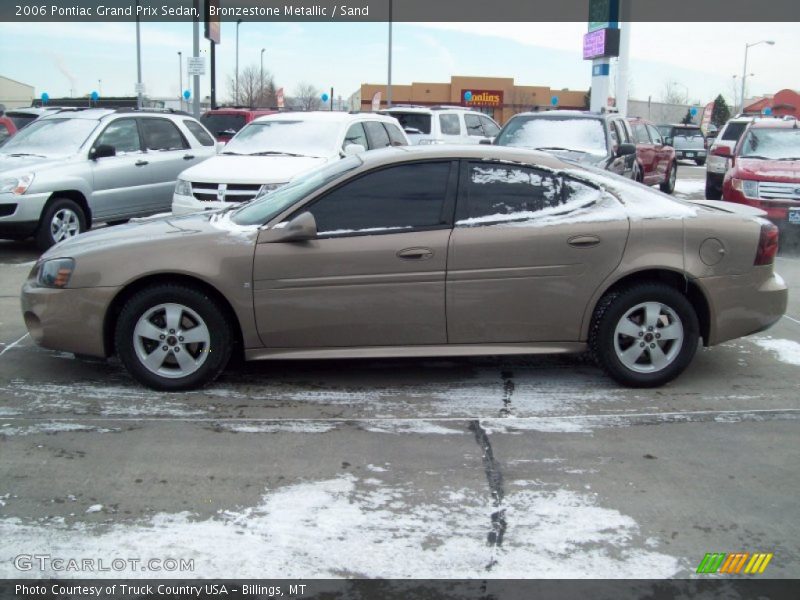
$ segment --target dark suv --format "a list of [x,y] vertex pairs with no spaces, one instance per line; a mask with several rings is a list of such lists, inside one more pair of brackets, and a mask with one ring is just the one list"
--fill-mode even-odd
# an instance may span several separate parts
[[623,117],[615,113],[597,113],[578,111],[556,110],[545,112],[529,112],[517,114],[509,120],[497,135],[494,145],[520,147],[544,151],[551,153],[562,159],[593,166],[634,179],[636,147],[632,140],[630,127]]
[[230,107],[228,108],[218,108],[209,110],[202,114],[199,121],[213,134],[217,141],[226,143],[244,126],[259,117],[276,113],[276,110],[253,108],[255,109]]

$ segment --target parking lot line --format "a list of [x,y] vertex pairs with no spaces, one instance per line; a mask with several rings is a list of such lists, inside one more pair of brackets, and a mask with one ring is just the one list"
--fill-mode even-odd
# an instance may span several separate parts
[[0,351],[0,356],[4,355],[7,351],[15,347],[16,346],[26,338],[29,334],[27,333],[25,334],[15,341],[8,345]]

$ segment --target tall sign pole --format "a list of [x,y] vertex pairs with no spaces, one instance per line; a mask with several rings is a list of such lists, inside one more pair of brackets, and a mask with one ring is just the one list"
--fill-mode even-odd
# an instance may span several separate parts
[[589,0],[589,14],[588,33],[583,36],[583,59],[592,61],[591,97],[590,108],[593,112],[601,112],[607,109],[607,100],[609,95],[610,57],[618,56],[620,51],[619,6],[619,0]]
[[392,106],[392,22],[393,14],[392,16],[393,1],[389,0],[389,13],[388,46],[388,67],[387,90],[387,96],[386,100],[388,108]]
[[140,109],[143,107],[143,90],[142,79],[141,56],[140,27],[139,10],[138,11],[139,4],[139,0],[136,0],[136,41],[137,63],[137,83],[136,87],[137,99],[137,108]]
[[[198,0],[194,0],[195,16],[193,20],[193,58],[198,59],[200,52],[199,18],[198,5]],[[200,77],[196,70],[193,79],[193,101],[192,112],[195,118],[199,118],[200,114]]]
[[631,22],[629,16],[630,0],[619,0],[620,6],[620,40],[619,55],[617,63],[616,104],[619,114],[627,118],[628,96],[629,58],[630,50],[630,36]]

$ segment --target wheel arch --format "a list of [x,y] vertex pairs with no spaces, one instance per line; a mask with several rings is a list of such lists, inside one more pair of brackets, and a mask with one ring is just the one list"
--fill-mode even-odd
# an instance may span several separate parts
[[115,296],[109,305],[104,318],[103,330],[104,356],[112,356],[114,352],[114,334],[118,318],[126,302],[135,294],[148,287],[166,284],[180,284],[203,291],[213,298],[223,310],[227,319],[232,326],[235,343],[235,353],[243,353],[243,337],[241,324],[232,306],[225,296],[213,285],[202,279],[189,275],[177,273],[159,273],[147,275],[127,283]]
[[65,190],[59,190],[52,192],[41,212],[42,217],[53,202],[60,198],[65,198],[74,201],[82,210],[86,219],[86,225],[87,229],[91,229],[92,219],[92,214],[86,197],[81,191],[74,189],[67,189]]
[[711,323],[710,305],[702,289],[687,274],[675,269],[661,267],[640,270],[624,274],[617,278],[604,284],[598,291],[593,298],[584,317],[584,323],[582,329],[582,339],[587,339],[592,317],[601,301],[607,294],[639,283],[652,282],[663,283],[674,288],[686,296],[696,313],[700,327],[700,335],[703,340],[703,345],[708,346],[710,337]]

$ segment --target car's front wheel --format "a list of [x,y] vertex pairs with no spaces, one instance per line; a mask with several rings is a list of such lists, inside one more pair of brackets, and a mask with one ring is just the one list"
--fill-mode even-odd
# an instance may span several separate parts
[[125,304],[118,318],[115,331],[115,343],[118,356],[126,368],[137,381],[153,389],[168,391],[176,391],[194,389],[210,383],[220,375],[229,361],[233,339],[230,323],[217,301],[201,290],[181,285],[164,284],[143,289],[132,296]]
[[701,166],[705,165],[706,159],[704,158],[697,158],[699,159],[695,159],[695,163],[699,166]]
[[590,348],[596,360],[610,376],[621,384],[633,387],[654,387],[662,385],[677,377],[688,365],[696,352],[699,338],[699,326],[696,313],[688,299],[678,290],[662,283],[645,283],[610,293],[601,299],[593,317],[590,333]]
[[660,190],[665,193],[670,194],[674,192],[677,176],[677,162],[673,161],[671,168],[669,170],[664,182],[660,183]]
[[78,204],[69,198],[55,197],[46,207],[41,217],[36,234],[36,243],[40,249],[45,250],[57,243],[76,236],[87,229],[87,220],[85,214]]

